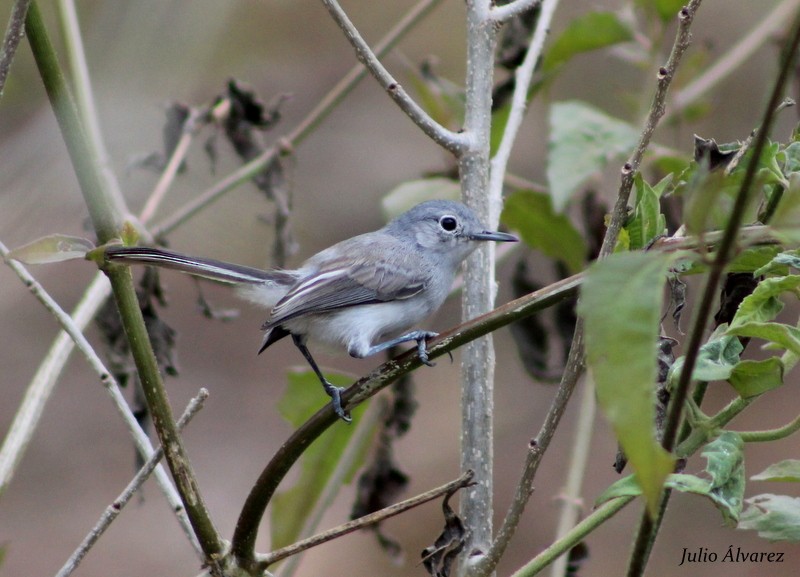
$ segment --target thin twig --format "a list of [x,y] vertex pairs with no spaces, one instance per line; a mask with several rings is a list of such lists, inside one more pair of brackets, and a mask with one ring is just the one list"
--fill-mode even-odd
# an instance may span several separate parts
[[[231,190],[258,174],[284,150],[297,147],[344,99],[366,75],[366,68],[361,64],[357,64],[334,86],[297,126],[291,133],[281,140],[280,144],[269,148],[256,158],[244,165],[210,188],[200,194],[194,199],[152,229],[155,237],[166,235]],[[425,17],[441,0],[420,0],[389,32],[376,46],[375,52],[378,57],[384,56],[402,37]]]
[[532,577],[540,573],[546,566],[571,549],[601,525],[613,517],[623,508],[633,501],[634,497],[625,496],[613,499],[601,505],[574,527],[566,535],[554,542],[524,566],[512,574],[511,577]]
[[498,6],[492,6],[490,16],[496,23],[504,23],[511,19],[537,7],[538,5],[543,4],[543,0],[515,0],[504,5]]
[[13,6],[9,20],[3,40],[2,48],[0,48],[0,97],[2,97],[7,77],[19,44],[23,36],[24,24],[28,8],[30,4],[30,0],[16,0]]
[[800,0],[786,0],[780,4],[747,34],[743,37],[727,52],[712,65],[704,70],[697,78],[681,89],[676,91],[668,107],[665,118],[678,115],[701,96],[707,93],[737,69],[780,30],[785,27],[786,23],[800,5]]
[[[491,164],[490,187],[493,192],[501,190],[506,178],[506,169],[517,134],[524,118],[528,100],[528,93],[536,65],[541,56],[559,0],[544,0],[542,4],[528,50],[522,63],[514,72],[515,82],[509,114],[507,119],[502,138]],[[521,5],[519,1],[492,9],[494,15],[499,10]]]
[[[313,508],[306,517],[304,524],[297,538],[297,542],[280,550],[285,551],[304,542],[309,542],[313,539],[312,535],[319,525],[325,512],[329,509],[334,499],[339,493],[348,476],[354,468],[354,463],[364,452],[365,447],[372,441],[374,431],[384,412],[382,403],[374,403],[369,405],[364,415],[360,420],[341,457],[337,459],[336,467],[330,475]],[[294,557],[280,566],[279,570],[275,573],[275,577],[291,577],[296,570],[301,558],[293,555],[302,551],[302,549],[290,554]],[[274,555],[279,552],[275,551],[269,555]],[[283,556],[271,562],[276,562]]]
[[208,110],[192,108],[181,129],[181,135],[160,177],[140,214],[140,220],[144,223],[149,222],[155,214],[182,165],[187,155],[194,136],[202,125],[199,120],[208,116]]
[[600,252],[600,258],[610,255],[614,251],[620,231],[626,219],[628,203],[635,176],[657,126],[665,111],[667,93],[683,55],[691,43],[690,29],[696,12],[703,0],[692,0],[678,13],[678,31],[666,64],[658,70],[656,91],[653,97],[641,136],[630,158],[623,166],[621,172],[621,181],[610,224],[607,230]]
[[[582,499],[582,486],[589,458],[597,407],[596,392],[590,375],[585,381],[580,402],[567,469],[567,479],[563,490],[559,496],[560,504],[560,512],[554,541],[558,542],[570,534],[577,522],[584,507]],[[568,560],[566,556],[562,556],[554,561],[550,574],[554,577],[562,577],[567,574],[567,566]]]
[[360,529],[366,528],[444,495],[451,494],[457,490],[469,486],[474,475],[472,471],[467,471],[458,478],[446,484],[396,504],[364,516],[283,548],[258,557],[258,565],[263,571],[270,565],[288,557]]
[[[163,447],[158,447],[149,457],[145,463],[118,497],[109,505],[96,524],[86,536],[57,574],[56,577],[68,577],[78,566],[84,557],[117,517],[133,496],[150,476],[163,456]],[[191,400],[177,423],[178,430],[182,430],[202,407],[208,396],[208,391],[204,388],[199,391],[198,395]]]
[[344,11],[335,0],[321,0],[336,23],[340,27],[355,50],[356,56],[406,115],[428,136],[435,142],[458,157],[467,148],[467,139],[464,134],[456,133],[445,128],[428,115],[409,95],[387,70],[360,35],[357,29]]
[[[76,309],[74,317],[65,312],[26,269],[22,264],[8,258],[8,249],[0,241],[0,254],[31,292],[58,321],[62,330],[32,382],[10,428],[0,452],[0,495],[10,482],[17,465],[39,422],[43,409],[72,349],[77,347],[99,378],[132,436],[137,450],[144,460],[154,452],[148,437],[133,414],[115,379],[107,369],[82,332],[110,293],[108,283],[102,274],[98,274]],[[199,549],[182,506],[180,498],[163,469],[159,468],[156,472],[157,481],[171,508],[176,514],[180,524],[195,549]]]

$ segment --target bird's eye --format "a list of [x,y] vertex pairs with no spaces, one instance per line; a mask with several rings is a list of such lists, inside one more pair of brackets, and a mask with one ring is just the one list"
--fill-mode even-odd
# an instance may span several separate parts
[[442,229],[448,232],[452,232],[456,229],[458,224],[457,220],[454,216],[446,215],[440,218],[439,223]]

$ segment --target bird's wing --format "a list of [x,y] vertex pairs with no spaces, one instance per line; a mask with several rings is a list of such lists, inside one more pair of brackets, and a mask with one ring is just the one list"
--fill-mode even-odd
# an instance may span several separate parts
[[430,267],[403,243],[387,235],[372,234],[345,241],[323,252],[312,260],[317,267],[315,272],[300,280],[273,308],[269,318],[262,328],[267,329],[304,314],[324,312],[346,307],[410,298],[425,288],[430,277]]

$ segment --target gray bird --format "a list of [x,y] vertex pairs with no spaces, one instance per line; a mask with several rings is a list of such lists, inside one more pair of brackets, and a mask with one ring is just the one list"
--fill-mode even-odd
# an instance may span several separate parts
[[509,234],[485,230],[473,212],[461,202],[435,200],[419,204],[391,221],[381,229],[342,241],[316,254],[295,270],[262,270],[209,259],[189,257],[154,248],[107,248],[106,260],[128,264],[146,264],[169,268],[237,285],[240,296],[271,310],[262,328],[265,334],[259,353],[286,336],[290,336],[320,380],[326,393],[331,397],[334,411],[343,420],[351,419],[341,404],[341,390],[325,378],[306,345],[320,345],[335,351],[344,349],[356,359],[369,356],[401,343],[416,341],[420,361],[429,365],[425,339],[437,336],[435,332],[411,329],[439,308],[447,296],[462,262],[483,241],[516,242],[517,238]]

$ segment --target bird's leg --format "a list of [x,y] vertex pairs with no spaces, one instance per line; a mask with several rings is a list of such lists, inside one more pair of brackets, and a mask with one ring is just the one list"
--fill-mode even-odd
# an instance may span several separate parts
[[292,334],[293,341],[320,380],[325,392],[331,397],[333,409],[337,416],[346,422],[351,422],[352,419],[349,413],[343,410],[341,403],[341,392],[345,389],[336,386],[329,382],[324,376],[301,337]]
[[418,355],[422,363],[428,366],[435,366],[435,364],[429,360],[426,345],[426,339],[438,337],[438,333],[427,331],[417,330],[405,334],[391,340],[371,346],[363,356],[369,356],[386,349],[405,342],[416,341]]

